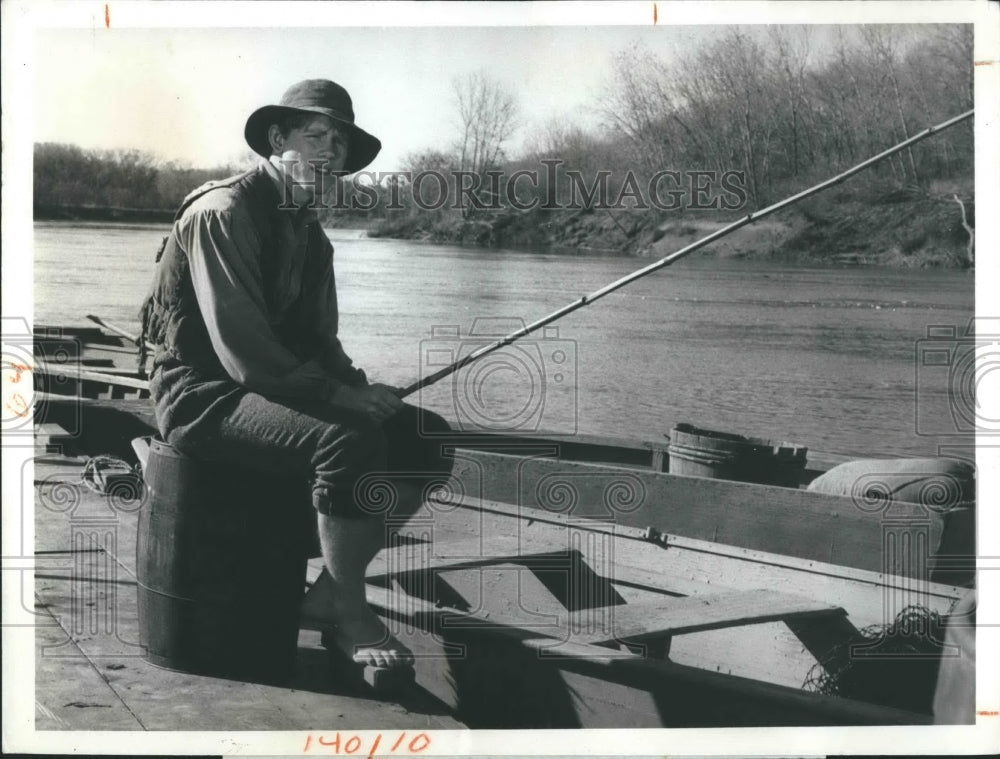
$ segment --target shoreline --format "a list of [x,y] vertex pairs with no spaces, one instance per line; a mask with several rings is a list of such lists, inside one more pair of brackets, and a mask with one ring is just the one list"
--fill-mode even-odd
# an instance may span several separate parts
[[[729,259],[764,260],[829,267],[858,267],[975,269],[967,231],[961,226],[956,205],[935,193],[920,197],[898,191],[871,199],[843,193],[833,204],[803,204],[802,208],[744,226],[700,251],[698,255]],[[469,219],[412,215],[373,220],[361,225],[338,225],[329,214],[322,221],[324,228],[349,231],[370,239],[409,240],[487,249],[504,249],[567,256],[592,255],[656,259],[686,247],[733,221],[725,218],[693,218],[689,213],[673,220],[646,214],[621,218],[591,210],[541,213],[506,210]],[[33,222],[103,223],[128,225],[171,224],[176,211],[165,209],[92,206],[47,206],[34,208]],[[974,215],[974,200],[969,204]]]

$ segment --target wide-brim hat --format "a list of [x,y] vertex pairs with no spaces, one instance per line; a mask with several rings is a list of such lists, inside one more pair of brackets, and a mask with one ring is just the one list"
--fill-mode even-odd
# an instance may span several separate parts
[[352,101],[347,91],[341,86],[329,80],[314,79],[299,82],[293,85],[284,93],[279,104],[263,106],[252,113],[246,123],[244,135],[247,142],[254,151],[267,159],[272,152],[268,136],[269,128],[291,112],[322,114],[329,117],[345,129],[350,140],[344,170],[349,173],[357,172],[373,161],[381,149],[381,141],[355,124]]

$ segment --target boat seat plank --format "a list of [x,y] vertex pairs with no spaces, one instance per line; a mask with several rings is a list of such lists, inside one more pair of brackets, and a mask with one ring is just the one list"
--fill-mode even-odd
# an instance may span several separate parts
[[[559,640],[508,624],[503,619],[441,608],[383,587],[368,585],[366,591],[368,603],[398,623],[408,623],[427,631],[452,631],[463,647],[450,653],[438,648],[437,657],[454,667],[483,655],[503,661],[499,652],[504,645],[531,651],[531,659],[513,660],[531,664],[518,670],[527,690],[550,684],[549,668],[558,668],[563,684],[574,692],[573,702],[583,706],[594,704],[620,684],[636,692],[650,694],[656,702],[711,687],[713,706],[738,693],[732,724],[805,725],[842,724],[927,724],[930,717],[898,709],[843,698],[808,693],[803,690],[715,672],[573,640]],[[632,719],[631,727],[663,726],[664,713],[654,713],[649,723],[629,705],[601,702],[609,710],[620,710],[610,721],[593,722],[593,715],[578,711],[580,727],[621,726],[623,718]],[[746,716],[746,710],[763,703],[781,703],[780,716],[771,715],[768,721]],[[461,703],[453,692],[439,684],[438,697],[461,710]],[[441,641],[436,634],[417,636],[415,642]],[[500,708],[499,702],[490,700],[493,709]],[[683,720],[680,724],[694,724]]]
[[149,391],[149,382],[132,377],[115,374],[98,372],[76,367],[68,372],[66,368],[40,361],[35,365],[35,371],[50,375],[65,375],[69,373],[71,379],[101,383],[117,386],[123,386],[138,390]]
[[[588,644],[610,643],[624,639],[635,640],[768,622],[820,616],[842,616],[846,613],[838,606],[772,590],[762,589],[751,591],[740,591],[609,607],[611,624],[603,629],[573,635],[574,642]],[[570,627],[584,625],[593,618],[592,610],[581,610],[570,615]]]
[[46,437],[51,439],[71,437],[70,433],[60,424],[51,422],[44,422],[46,423],[36,424],[34,428],[34,433],[36,437]]

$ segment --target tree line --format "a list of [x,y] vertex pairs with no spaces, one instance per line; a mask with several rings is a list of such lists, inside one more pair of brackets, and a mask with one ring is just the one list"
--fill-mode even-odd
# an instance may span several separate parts
[[[733,28],[693,57],[668,63],[645,48],[619,54],[607,92],[606,123],[621,134],[631,163],[649,170],[682,162],[720,171],[737,168],[746,172],[748,188],[757,207],[772,201],[800,179],[812,179],[850,166],[934,124],[973,107],[971,25],[942,25],[916,30],[900,26],[874,25],[836,29],[832,45],[821,61],[815,55],[816,30],[809,27],[769,27],[764,35]],[[894,157],[875,171],[899,186],[927,187],[933,179],[971,171],[973,160],[971,121]]]
[[33,198],[35,208],[89,207],[170,211],[180,205],[186,194],[202,183],[238,172],[238,167],[224,166],[207,169],[190,168],[176,163],[159,163],[150,154],[136,150],[86,150],[77,146],[57,143],[36,143],[34,147]]
[[[609,191],[614,197],[631,178],[648,179],[665,170],[743,173],[749,208],[759,208],[858,163],[938,122],[973,108],[972,25],[835,27],[821,46],[816,28],[776,26],[753,30],[733,26],[690,58],[667,57],[639,42],[616,54],[597,106],[602,116],[599,127],[585,127],[562,115],[534,128],[517,156],[505,152],[519,128],[517,99],[500,82],[480,72],[453,81],[458,140],[449,149],[434,148],[412,154],[405,167],[411,171],[446,168],[479,174],[485,188],[487,171],[537,169],[542,159],[559,158],[559,170],[597,179],[601,173],[609,174]],[[866,173],[871,189],[930,191],[936,179],[972,176],[974,158],[971,120],[902,152]],[[563,181],[556,190],[561,202],[575,187]],[[534,194],[550,196],[552,190],[542,182]],[[445,210],[422,223],[441,224]],[[475,216],[475,209],[464,208],[463,217]]]
[[[816,28],[779,26],[754,29],[732,27],[691,57],[669,57],[638,43],[615,55],[597,107],[602,116],[599,125],[586,127],[564,116],[543,124],[524,124],[516,95],[486,71],[473,72],[452,80],[455,141],[410,153],[400,168],[410,173],[435,172],[445,176],[450,194],[460,196],[458,183],[478,179],[475,195],[489,210],[450,204],[429,212],[403,191],[401,208],[389,199],[402,180],[384,180],[365,194],[378,202],[326,214],[329,224],[375,221],[386,232],[477,222],[510,205],[487,180],[488,173],[539,169],[540,161],[558,158],[560,171],[595,180],[603,174],[613,197],[630,177],[648,180],[664,170],[742,172],[748,206],[759,208],[875,154],[933,124],[973,107],[971,25],[875,26],[835,27],[821,43]],[[239,167],[200,169],[160,163],[140,151],[86,151],[75,146],[48,143],[35,145],[35,207],[67,205],[173,209],[197,184],[234,173]],[[927,192],[938,178],[971,177],[974,159],[972,124],[967,122],[891,158],[866,174],[871,189],[907,188]],[[573,183],[551,184],[551,174],[535,185],[522,183],[517,193],[566,201]],[[515,155],[509,147],[519,135],[522,147]]]

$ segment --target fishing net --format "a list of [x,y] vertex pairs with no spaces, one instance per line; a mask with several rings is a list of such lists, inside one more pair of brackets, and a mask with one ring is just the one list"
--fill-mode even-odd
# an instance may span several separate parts
[[833,648],[811,668],[803,685],[804,689],[824,694],[845,697],[918,712],[930,713],[944,641],[943,616],[922,606],[906,606],[889,624],[876,624],[861,629],[855,637]]

